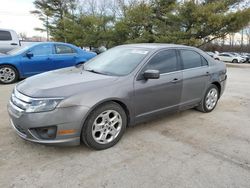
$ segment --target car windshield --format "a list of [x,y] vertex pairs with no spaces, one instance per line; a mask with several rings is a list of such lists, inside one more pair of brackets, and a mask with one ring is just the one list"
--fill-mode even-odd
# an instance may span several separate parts
[[85,70],[101,74],[104,74],[114,76],[122,76],[127,75],[133,71],[137,66],[146,56],[149,52],[149,50],[148,49],[138,48],[113,48],[99,55],[85,64],[84,63],[84,68]]
[[23,47],[19,47],[12,50],[6,53],[6,54],[11,55],[15,55],[20,54],[27,50],[29,47],[27,46],[21,46]]

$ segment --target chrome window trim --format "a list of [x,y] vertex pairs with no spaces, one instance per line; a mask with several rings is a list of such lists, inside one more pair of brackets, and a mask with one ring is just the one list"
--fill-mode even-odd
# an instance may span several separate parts
[[199,69],[207,67],[209,67],[209,65],[204,65],[206,66],[202,66],[191,68],[181,70],[183,71],[187,71],[192,70]]
[[171,74],[175,73],[179,73],[183,71],[181,70],[177,70],[179,71],[174,71],[166,73],[161,73],[160,75],[162,76]]
[[64,55],[77,55],[76,51],[75,53],[64,53],[58,54],[56,53],[52,55],[59,55],[57,56]]
[[203,66],[192,68],[182,70],[174,71],[166,73],[159,74],[162,75],[166,75],[176,73],[183,72],[191,70],[199,69],[207,67],[208,67],[210,66],[207,65]]

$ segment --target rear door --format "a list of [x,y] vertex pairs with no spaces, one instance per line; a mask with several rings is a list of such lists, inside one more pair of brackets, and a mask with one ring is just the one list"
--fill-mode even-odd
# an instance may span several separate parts
[[[163,50],[154,55],[149,61],[140,73],[138,78],[134,82],[134,87],[135,95],[133,103],[135,108],[135,114],[138,120],[148,115],[151,115],[158,112],[170,110],[177,109],[180,101],[182,85],[182,73],[180,70],[180,65],[177,57],[176,50]],[[143,72],[151,69],[160,71],[160,79],[153,79],[145,80],[142,76]]]
[[77,56],[77,51],[73,48],[67,45],[61,44],[55,44],[54,47],[54,53],[52,59],[54,65],[58,68],[62,68],[66,67],[73,66],[76,64]]
[[[35,47],[34,47],[26,51],[21,58],[21,62],[22,68],[23,71],[25,76],[29,76],[48,71],[55,69],[55,67],[52,63],[51,59],[52,51],[52,45],[49,43],[45,44],[36,45]],[[33,57],[29,57],[25,54],[28,54],[26,53],[33,54]]]
[[183,107],[187,105],[192,105],[196,104],[201,101],[202,98],[207,87],[207,84],[209,80],[209,68],[207,60],[197,52],[192,50],[183,49],[179,50],[180,56],[182,60],[183,80],[182,94],[181,97],[181,106]]

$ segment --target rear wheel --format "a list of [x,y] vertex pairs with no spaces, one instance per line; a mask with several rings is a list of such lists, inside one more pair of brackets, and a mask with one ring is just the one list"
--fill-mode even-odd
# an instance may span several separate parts
[[113,146],[114,145],[120,140],[125,131],[127,123],[127,118],[126,114],[123,109],[120,105],[114,102],[110,102],[102,105],[93,110],[87,119],[83,127],[81,138],[82,136],[82,141],[88,146],[94,149],[99,150],[106,149]]
[[201,102],[197,108],[197,110],[201,111],[206,113],[209,112],[213,111],[217,104],[219,97],[219,91],[217,86],[213,84],[211,84],[208,88]]
[[3,84],[10,84],[16,82],[18,79],[18,72],[13,66],[7,65],[0,65],[0,83]]

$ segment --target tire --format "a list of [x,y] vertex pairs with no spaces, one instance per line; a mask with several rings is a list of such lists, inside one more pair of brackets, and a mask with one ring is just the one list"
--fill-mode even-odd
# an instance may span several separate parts
[[96,150],[101,150],[109,148],[116,144],[121,138],[123,135],[126,129],[127,123],[127,116],[125,112],[122,107],[118,104],[114,102],[109,102],[101,105],[96,108],[90,113],[83,126],[81,136],[82,141],[89,147]]
[[216,58],[214,59],[219,61],[221,59],[218,58]]
[[237,59],[233,59],[232,63],[238,63],[238,60]]
[[19,74],[17,70],[13,66],[7,65],[0,65],[0,84],[10,84],[14,83],[18,80],[19,76]]
[[[217,104],[219,97],[219,91],[217,86],[213,84],[211,84],[208,88],[203,98],[198,107],[196,107],[196,109],[202,112],[206,113],[210,112],[214,110]],[[215,92],[215,94],[214,95],[210,92]],[[209,105],[210,103],[210,107]]]

